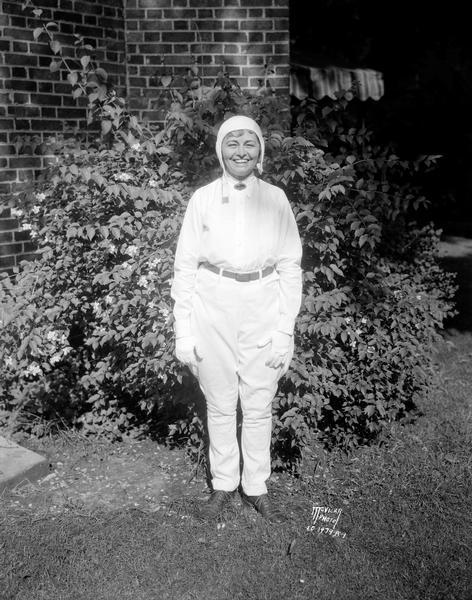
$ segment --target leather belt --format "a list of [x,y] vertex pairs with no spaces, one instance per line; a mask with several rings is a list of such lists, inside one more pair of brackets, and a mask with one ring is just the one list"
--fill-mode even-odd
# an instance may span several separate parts
[[201,266],[217,274],[220,274],[225,277],[231,278],[239,282],[247,282],[256,280],[261,277],[265,277],[274,271],[274,266],[269,266],[259,271],[250,272],[244,273],[239,273],[226,270],[222,270],[218,267],[208,262],[200,263],[200,267]]

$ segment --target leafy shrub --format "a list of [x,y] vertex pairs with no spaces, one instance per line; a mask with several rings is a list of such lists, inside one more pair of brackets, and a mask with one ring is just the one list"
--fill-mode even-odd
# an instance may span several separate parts
[[164,397],[175,374],[175,365],[173,357],[170,294],[174,242],[184,205],[179,178],[175,174],[163,184],[158,159],[136,144],[132,148],[120,141],[111,148],[85,147],[74,153],[65,153],[32,195],[23,200],[23,228],[29,228],[38,245],[40,260],[24,264],[14,283],[3,279],[4,299],[3,345],[5,369],[2,378],[2,401],[28,411],[69,418],[87,425],[121,431],[133,422],[129,408],[147,409],[150,402]]
[[[445,316],[452,313],[453,276],[443,272],[437,261],[440,232],[430,223],[420,225],[413,219],[418,210],[428,204],[414,184],[415,176],[433,167],[437,157],[424,157],[412,162],[400,160],[390,148],[375,146],[372,132],[354,126],[347,99],[339,98],[336,102],[304,103],[296,114],[295,131],[325,149],[323,160],[332,177],[327,187],[313,161],[301,165],[300,180],[288,182],[288,194],[295,202],[298,223],[304,244],[305,297],[298,323],[297,352],[292,367],[279,391],[277,409],[280,416],[276,437],[281,463],[291,462],[315,431],[328,445],[334,444],[347,449],[375,438],[385,423],[406,416],[413,408],[418,394],[426,394],[431,384],[432,352]],[[286,166],[271,160],[275,181],[286,176],[293,157],[288,157]]]
[[388,148],[374,147],[371,133],[345,123],[348,106],[343,98],[329,106],[309,105],[299,111],[293,137],[284,134],[281,107],[276,97],[244,93],[223,75],[215,88],[202,90],[197,98],[193,88],[174,96],[162,131],[149,131],[120,111],[120,120],[96,142],[64,142],[58,146],[58,162],[38,184],[18,202],[17,213],[38,244],[39,260],[25,264],[13,280],[5,276],[1,283],[3,344],[0,348],[0,406],[4,411],[68,421],[88,431],[101,431],[117,437],[131,429],[154,426],[172,443],[185,441],[191,449],[200,448],[203,429],[197,385],[174,359],[170,293],[174,249],[186,202],[193,188],[212,179],[218,171],[213,147],[215,129],[226,115],[243,112],[255,117],[266,131],[267,142],[266,178],[288,190],[304,243],[304,298],[296,332],[296,356],[281,385],[274,405],[274,467],[294,469],[313,436],[345,448],[374,439],[384,424],[411,411],[416,396],[428,390],[432,346],[445,316],[451,312],[452,282],[436,262],[438,234],[431,225],[417,226],[411,215],[426,202],[411,184],[413,174],[431,166],[431,156],[412,163],[399,160]]

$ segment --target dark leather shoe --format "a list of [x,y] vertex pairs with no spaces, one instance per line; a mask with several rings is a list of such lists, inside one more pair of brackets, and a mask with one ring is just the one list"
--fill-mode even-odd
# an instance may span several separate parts
[[268,494],[264,494],[256,496],[249,496],[243,493],[241,495],[243,503],[256,509],[256,510],[263,518],[269,522],[274,523],[278,523],[282,522],[283,518],[280,512],[273,507],[269,498]]
[[214,490],[205,504],[201,507],[200,512],[200,516],[204,518],[211,519],[217,518],[224,509],[231,501],[235,494],[236,490],[232,492],[228,492],[223,490]]

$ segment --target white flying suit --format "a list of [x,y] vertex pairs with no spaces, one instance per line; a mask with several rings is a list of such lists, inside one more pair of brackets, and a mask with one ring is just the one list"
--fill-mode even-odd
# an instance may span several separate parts
[[[276,369],[266,365],[272,334],[277,331],[293,336],[294,325],[301,303],[302,278],[300,265],[302,250],[296,221],[284,191],[251,175],[244,181],[245,189],[235,189],[236,180],[226,173],[221,154],[221,143],[228,132],[245,129],[255,132],[262,147],[257,170],[262,171],[264,143],[258,124],[246,117],[233,117],[221,125],[217,140],[217,153],[223,168],[223,177],[195,191],[189,202],[180,233],[176,254],[171,294],[174,301],[175,332],[177,338],[195,337],[198,360],[195,373],[206,399],[210,445],[209,455],[213,490],[234,491],[240,483],[246,495],[256,496],[267,492],[266,481],[270,474],[271,409],[280,376],[287,370],[293,351],[293,337],[286,364]],[[241,444],[243,470],[241,479],[239,451],[236,432],[236,412],[239,396],[243,417]],[[239,273],[259,272],[258,280],[240,281],[224,276],[223,270]],[[221,270],[218,274],[205,268],[203,263],[209,263]],[[275,267],[271,274],[263,276],[265,267]]]

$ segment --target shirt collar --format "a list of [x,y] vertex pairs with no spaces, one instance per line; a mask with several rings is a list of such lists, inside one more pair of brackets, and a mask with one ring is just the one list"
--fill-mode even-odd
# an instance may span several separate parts
[[235,184],[242,183],[248,187],[252,185],[256,179],[255,175],[253,174],[249,175],[248,177],[243,180],[240,180],[233,177],[227,173],[226,172],[223,176],[224,183],[225,182],[230,188],[234,188]]

